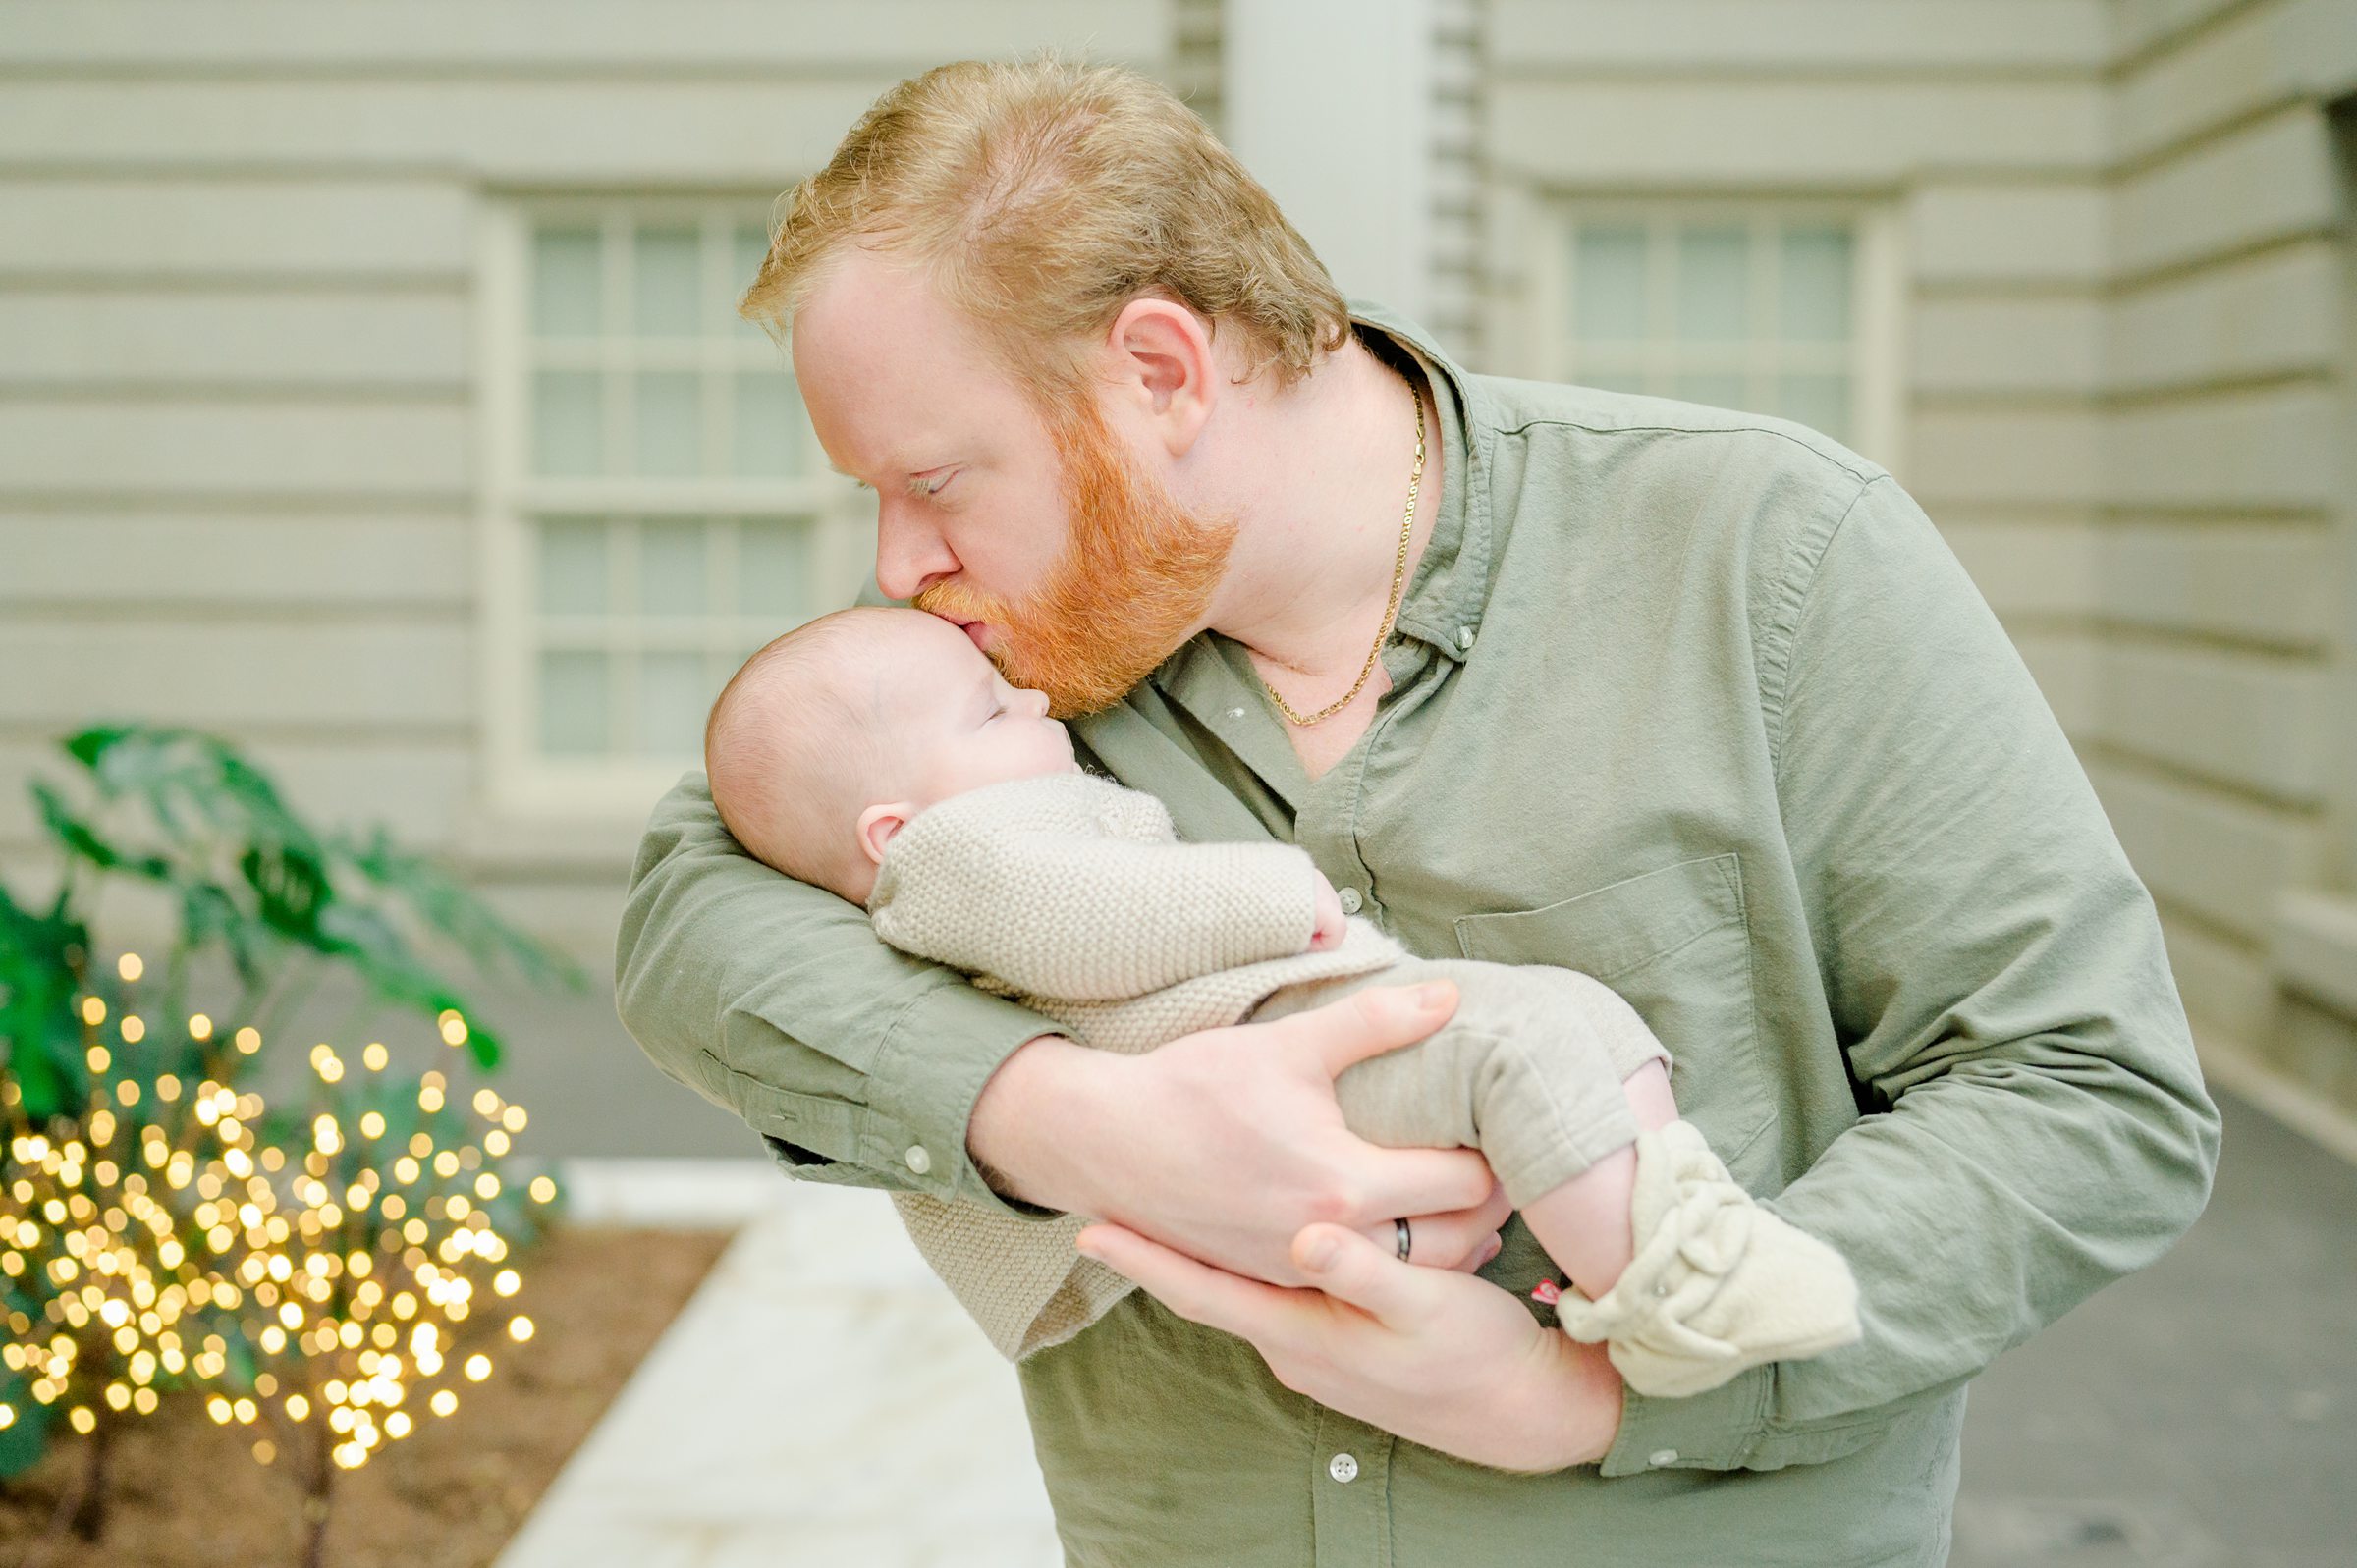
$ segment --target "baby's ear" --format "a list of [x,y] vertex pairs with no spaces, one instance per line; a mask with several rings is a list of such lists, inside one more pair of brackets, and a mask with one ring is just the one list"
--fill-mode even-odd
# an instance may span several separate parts
[[904,825],[916,808],[910,800],[871,805],[858,817],[855,831],[861,849],[872,864],[880,864],[889,841]]

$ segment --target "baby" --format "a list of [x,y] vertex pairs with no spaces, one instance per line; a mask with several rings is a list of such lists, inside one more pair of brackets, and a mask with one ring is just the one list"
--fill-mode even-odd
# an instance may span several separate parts
[[[1334,889],[1296,845],[1179,842],[1159,800],[1081,771],[1043,694],[1012,686],[956,624],[915,610],[860,608],[820,618],[756,652],[713,705],[705,756],[714,803],[737,840],[769,865],[864,906],[882,940],[1031,1006],[1087,1046],[1138,1054],[1196,1030],[1301,1011],[1362,985],[1453,980],[1461,998],[1452,1020],[1425,1041],[1357,1062],[1334,1080],[1344,1122],[1363,1139],[1394,1147],[1478,1147],[1537,1240],[1570,1278],[1557,1320],[1577,1339],[1600,1342],[1632,1388],[1672,1396],[1716,1386],[1758,1362],[1810,1356],[1860,1337],[1853,1278],[1840,1256],[1755,1203],[1684,1119],[1641,1126],[1625,1082],[1667,1070],[1669,1052],[1621,998],[1591,977],[1561,967],[1412,958],[1369,920],[1345,919]],[[1003,1353],[1015,1360],[1077,1334],[1134,1286],[1073,1249],[1084,1216],[1040,1222],[898,1192],[893,1199],[921,1252]]]

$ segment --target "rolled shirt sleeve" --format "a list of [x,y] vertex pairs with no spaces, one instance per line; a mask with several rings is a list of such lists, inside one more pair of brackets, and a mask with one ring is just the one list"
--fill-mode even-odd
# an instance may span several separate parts
[[976,989],[961,975],[896,951],[876,937],[863,911],[831,893],[782,875],[744,853],[722,826],[701,772],[690,772],[656,805],[641,841],[616,943],[617,1009],[626,1027],[660,1070],[752,1126],[786,1172],[802,1179],[923,1193],[1028,1218],[1049,1218],[1056,1212],[996,1193],[969,1158],[965,1133],[975,1100],[996,1068],[1024,1042],[1059,1030],[1039,1014]]
[[2102,1286],[2156,1260],[2206,1205],[2220,1138],[2148,892],[2130,867],[2065,736],[2001,627],[1921,509],[1886,474],[1795,547],[1785,639],[1762,645],[1763,695],[1785,832],[1819,961],[1824,999],[1761,998],[1766,1025],[1813,1005],[1828,1007],[1868,1111],[1768,1207],[1845,1255],[1861,1287],[1862,1342],[1811,1360],[1770,1364],[1688,1400],[1627,1395],[1607,1476],[1667,1467],[1770,1469],[1830,1459],[1865,1446],[1896,1415],[1946,1393]]

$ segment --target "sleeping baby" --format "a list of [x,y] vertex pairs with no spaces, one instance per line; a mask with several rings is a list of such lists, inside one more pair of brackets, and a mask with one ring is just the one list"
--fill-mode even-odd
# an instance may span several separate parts
[[[821,617],[751,657],[713,705],[705,760],[715,806],[735,838],[770,866],[864,906],[880,939],[1041,1013],[1081,1045],[1135,1054],[1202,1029],[1296,1013],[1362,986],[1453,981],[1460,997],[1453,1017],[1426,1040],[1350,1065],[1333,1083],[1345,1125],[1378,1145],[1478,1148],[1538,1242],[1568,1274],[1557,1321],[1578,1340],[1602,1343],[1626,1381],[1644,1394],[1678,1396],[1717,1385],[1758,1363],[1809,1356],[1859,1338],[1855,1284],[1841,1256],[1757,1204],[1683,1118],[1641,1126],[1626,1080],[1667,1070],[1669,1052],[1622,998],[1593,978],[1562,967],[1414,958],[1369,920],[1344,917],[1335,891],[1297,845],[1179,841],[1161,801],[1081,770],[1043,694],[1012,686],[956,624],[916,610],[863,607]],[[1002,1353],[1016,1360],[1078,1334],[1135,1286],[1073,1248],[1087,1216],[1029,1220],[911,1193],[892,1196],[918,1249]],[[1604,1271],[1582,1237],[1623,1222],[1634,1245],[1625,1267]]]

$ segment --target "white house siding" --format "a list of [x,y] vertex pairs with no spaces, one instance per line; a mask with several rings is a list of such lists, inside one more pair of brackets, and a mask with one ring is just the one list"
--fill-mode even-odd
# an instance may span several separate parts
[[532,1108],[542,1151],[745,1150],[742,1128],[688,1096],[655,1092],[605,993],[616,914],[638,821],[518,822],[485,812],[479,336],[515,327],[483,316],[476,239],[488,205],[517,194],[740,192],[762,203],[827,155],[856,113],[890,82],[945,59],[1063,46],[1167,73],[1175,57],[1174,5],[1148,0],[458,0],[139,4],[27,0],[0,22],[0,867],[28,880],[43,866],[21,783],[61,731],[108,716],[204,725],[251,747],[305,808],[333,821],[379,821],[455,857],[521,918],[574,950],[598,981],[596,996],[556,1008],[506,999],[497,1013],[518,1041],[512,1087]]
[[2348,196],[2327,106],[2357,88],[2357,7],[2335,0],[2189,4],[2140,0],[2117,5],[2110,111],[2109,261],[2101,366],[2106,457],[2090,617],[2099,633],[2101,725],[2086,754],[2117,828],[2161,902],[2187,1003],[2221,1037],[2258,1049],[2307,1089],[2357,1109],[2357,1027],[2314,995],[2320,964],[2357,976],[2357,944],[2286,956],[2282,923],[2299,891],[2347,882],[2351,685],[2349,540],[2357,522],[2357,472],[2343,466],[2353,435]]
[[2101,0],[1489,0],[1486,83],[1492,282],[1486,342],[1506,369],[1537,374],[1543,364],[1514,358],[1535,287],[1536,231],[1559,202],[1632,196],[1847,197],[1886,209],[1897,230],[1901,387],[1895,439],[1867,455],[1894,465],[1979,576],[2074,738],[2094,727],[2093,534],[2100,495],[2098,374],[2105,267],[2106,64],[2112,45]]
[[[2357,89],[2357,0],[1416,0],[1430,18],[1428,162],[1398,179],[1429,217],[1427,322],[1482,368],[1545,374],[1534,257],[1566,199],[1835,197],[1889,214],[1895,418],[1871,447],[1923,499],[2006,622],[2072,737],[2163,910],[2180,982],[2210,1044],[2240,1044],[2321,1096],[2357,1108],[2357,606],[2356,241],[2327,106]],[[486,320],[477,239],[489,204],[515,194],[774,192],[823,155],[876,90],[939,59],[1064,44],[1157,71],[1221,127],[1244,27],[1223,0],[543,0],[137,5],[30,0],[0,28],[0,781],[14,781],[66,727],[113,713],[202,723],[253,745],[307,805],[441,846],[603,977],[633,822],[513,819],[487,810],[480,351]],[[602,993],[573,1009],[521,1009],[520,1092],[574,1149],[733,1149],[740,1129],[686,1096],[653,1094]],[[16,786],[0,787],[0,864],[25,872],[33,834]]]
[[2357,1033],[2302,973],[2357,964],[2343,900],[2285,900],[2300,890],[2349,885],[2351,678],[2352,443],[2348,206],[2326,105],[2357,87],[2357,6],[2346,0],[1490,0],[1482,8],[1487,292],[1482,346],[1498,369],[1541,374],[1544,352],[1530,335],[1536,228],[1578,197],[1842,195],[1891,204],[1903,216],[1903,417],[1886,460],[1926,505],[2002,617],[2086,762],[2121,837],[2160,900],[2187,1003],[2219,1045],[2271,1053],[2311,1089],[2357,1109]]

